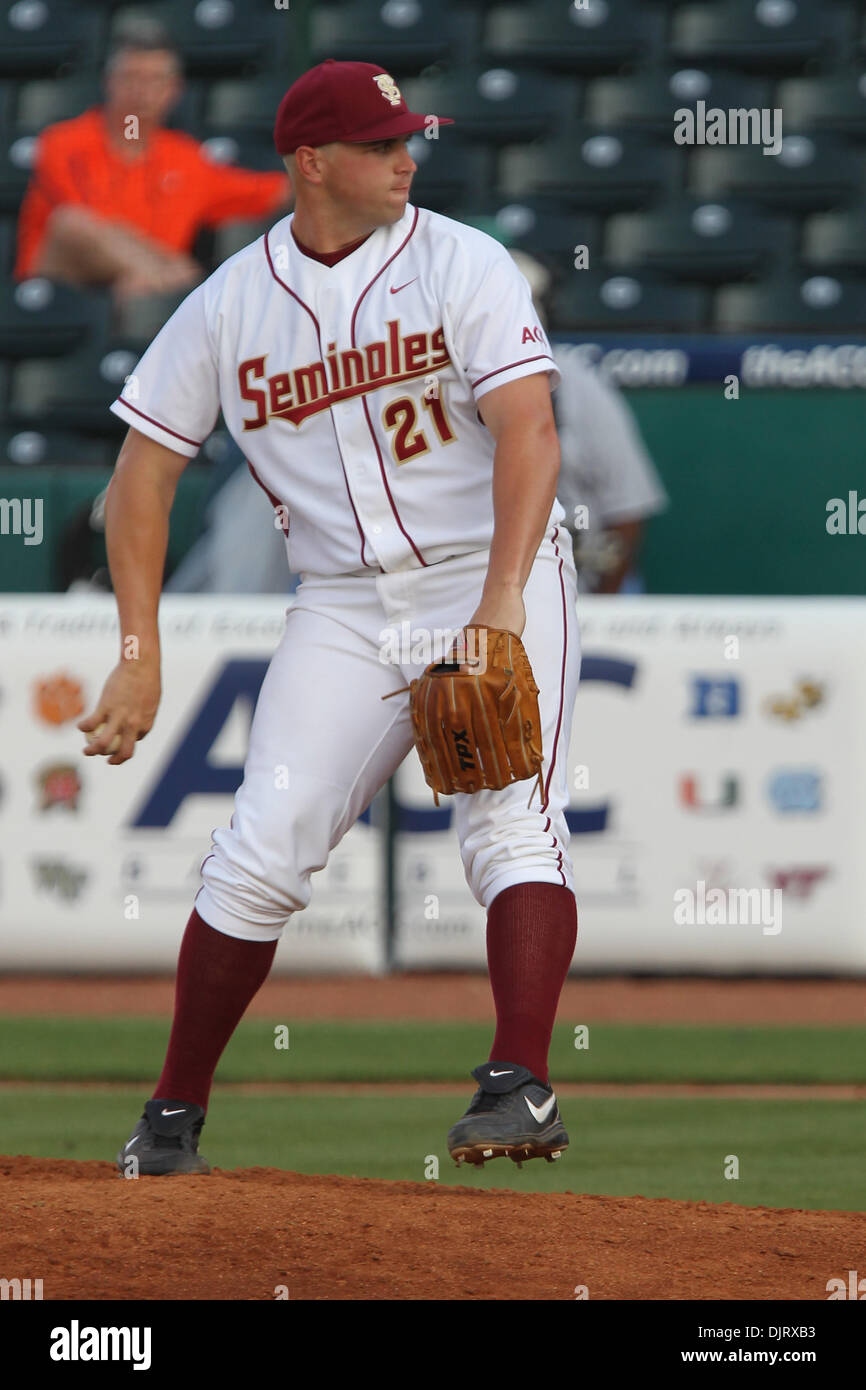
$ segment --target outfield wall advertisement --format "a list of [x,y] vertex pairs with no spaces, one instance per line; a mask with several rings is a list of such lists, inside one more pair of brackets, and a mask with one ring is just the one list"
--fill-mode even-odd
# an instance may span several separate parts
[[[600,972],[866,973],[866,814],[861,790],[866,780],[866,599],[663,599],[645,596],[580,599],[583,663],[569,755],[571,841],[580,923],[575,969]],[[118,649],[115,609],[110,596],[3,597],[0,608],[0,968],[18,970],[172,971],[213,828],[229,823],[259,685],[283,630],[287,600],[276,597],[226,599],[163,597],[163,697],[156,725],[121,768],[82,755],[84,737],[74,726],[96,699]],[[413,752],[392,781],[394,966],[401,969],[484,968],[486,919],[465,884],[448,797],[436,809]],[[288,922],[274,970],[379,972],[388,962],[387,827],[383,794],[314,876],[312,902]]]

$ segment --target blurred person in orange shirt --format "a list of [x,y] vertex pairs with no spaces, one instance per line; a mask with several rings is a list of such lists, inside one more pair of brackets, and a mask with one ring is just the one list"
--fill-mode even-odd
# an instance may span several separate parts
[[190,253],[199,229],[233,219],[262,217],[289,208],[290,186],[284,171],[260,173],[210,162],[200,143],[185,133],[163,128],[163,121],[180,96],[183,84],[179,57],[165,37],[121,39],[106,62],[104,105],[46,128],[40,136],[34,172],[20,211],[15,279],[39,275],[80,286],[110,286],[117,299],[189,289],[205,274]]

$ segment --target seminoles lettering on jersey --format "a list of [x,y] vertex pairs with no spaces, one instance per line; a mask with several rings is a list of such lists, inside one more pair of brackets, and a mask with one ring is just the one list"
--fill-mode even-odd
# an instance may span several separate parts
[[[112,408],[123,420],[169,448],[192,458],[215,425],[220,405],[228,428],[276,510],[274,522],[287,531],[290,568],[299,573],[331,574],[407,570],[489,546],[493,531],[492,486],[494,442],[478,413],[478,404],[493,387],[542,371],[554,386],[560,378],[525,281],[502,246],[484,233],[410,204],[399,223],[378,229],[338,264],[329,267],[301,252],[291,233],[292,214],[229,260],[187,298],[150,345]],[[555,501],[549,523],[563,520],[563,508]]]

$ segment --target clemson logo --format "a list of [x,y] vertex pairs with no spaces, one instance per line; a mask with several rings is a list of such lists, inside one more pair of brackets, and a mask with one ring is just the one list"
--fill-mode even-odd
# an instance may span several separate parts
[[40,720],[50,724],[59,725],[74,719],[84,711],[82,686],[78,681],[64,673],[60,674],[35,682],[33,691],[35,712]]
[[374,80],[380,92],[393,107],[402,104],[402,95],[393,78],[387,73],[375,75]]

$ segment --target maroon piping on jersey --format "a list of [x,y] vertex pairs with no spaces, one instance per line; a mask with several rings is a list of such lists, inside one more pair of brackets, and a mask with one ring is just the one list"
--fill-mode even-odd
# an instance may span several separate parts
[[[321,335],[319,323],[315,315],[308,305],[287,285],[278,276],[273,265],[270,253],[268,241],[269,232],[264,234],[263,241],[266,258],[272,276],[279,285],[296,300],[299,305],[309,314],[315,328],[318,346],[321,354]],[[364,554],[366,539],[357,514],[349,486],[344,462],[335,430],[335,441],[341,464],[346,490],[361,543],[360,559],[363,567],[380,569],[366,561]]]
[[[400,531],[408,541],[421,565],[426,567],[427,563],[412,538],[404,527],[398,512],[386,477],[382,455],[370,416],[366,394],[362,400],[366,420],[376,450],[382,481],[395,519]],[[416,230],[420,211],[415,207],[412,225],[403,242],[386,262],[382,265],[377,273],[364,289],[356,303],[352,316],[350,341],[353,348],[357,347],[355,332],[357,315],[364,298],[377,280],[403,250]]]
[[[286,504],[281,502],[265,485],[258,475],[251,462],[247,459],[247,465],[252,476],[255,481],[267,495],[275,511],[279,508],[283,508],[288,518],[289,509]],[[284,535],[288,538],[289,534],[289,520],[282,527]]]
[[[565,587],[562,579],[563,561],[557,542],[557,535],[559,527],[555,525],[551,538],[555,552],[559,559],[558,569],[559,573],[562,602],[563,628],[563,644],[561,665],[559,710],[548,774],[544,790],[544,803],[541,809],[545,810],[548,803],[550,782],[553,774],[562,724],[565,675],[567,656],[567,620]],[[562,851],[561,846],[558,850],[558,868],[563,886],[567,886],[565,876],[562,869]],[[550,830],[551,820],[548,816],[544,827],[545,831]],[[554,846],[558,846],[558,839],[553,831]]]
[[121,396],[117,398],[117,402],[165,432],[180,440],[197,448],[201,447],[201,441],[196,441],[188,438],[169,428],[132,405]]
[[491,372],[486,374],[475,382],[471,383],[473,391],[479,385],[493,376],[497,375],[514,367],[524,365],[533,361],[542,360],[550,361],[555,367],[555,363],[549,354],[541,354],[528,358],[513,362]]

